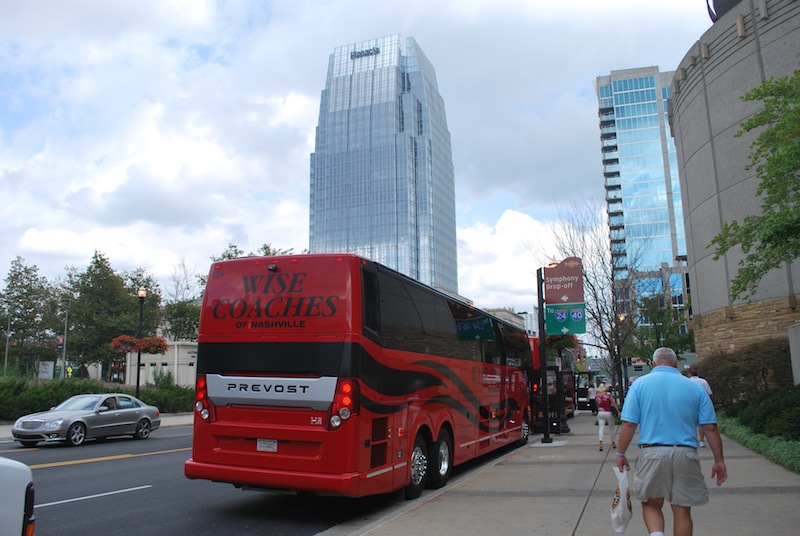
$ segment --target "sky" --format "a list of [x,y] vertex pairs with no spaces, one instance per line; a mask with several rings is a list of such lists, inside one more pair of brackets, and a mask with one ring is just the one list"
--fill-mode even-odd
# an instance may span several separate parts
[[197,274],[207,274],[211,261],[232,243],[249,253],[264,244],[300,252],[308,247],[309,164],[329,57],[337,46],[393,34],[414,38],[433,64],[446,110],[455,166],[459,293],[481,307],[531,311],[536,301],[536,270],[542,261],[534,251],[550,251],[548,231],[560,211],[576,200],[604,198],[595,78],[615,70],[651,66],[671,71],[711,24],[704,0],[649,2],[641,0],[414,0],[370,2],[355,0],[30,0],[0,0],[0,279],[4,280],[14,259],[20,257],[49,279],[66,274],[67,266],[85,270],[97,250],[120,272],[143,267],[166,289],[181,263]]

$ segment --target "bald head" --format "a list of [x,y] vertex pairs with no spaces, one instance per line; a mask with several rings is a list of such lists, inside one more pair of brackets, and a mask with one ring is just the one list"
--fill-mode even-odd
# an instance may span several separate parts
[[665,347],[660,348],[656,349],[653,355],[653,362],[655,366],[669,366],[677,368],[678,361],[675,353],[672,349]]

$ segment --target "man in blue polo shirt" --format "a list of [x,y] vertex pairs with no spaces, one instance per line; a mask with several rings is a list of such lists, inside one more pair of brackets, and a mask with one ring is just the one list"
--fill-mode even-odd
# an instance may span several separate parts
[[674,520],[673,532],[675,536],[691,536],[693,529],[691,507],[708,503],[708,491],[702,475],[697,451],[698,443],[696,429],[698,425],[702,427],[714,457],[711,475],[720,486],[727,478],[721,437],[716,424],[716,416],[711,400],[701,386],[680,374],[676,354],[669,348],[658,348],[653,355],[653,370],[633,383],[626,397],[621,416],[622,423],[616,460],[618,468],[623,471],[631,469],[625,453],[639,425],[639,454],[635,465],[634,494],[642,503],[644,522],[651,536],[663,536],[665,524],[662,508],[665,500],[670,502]]

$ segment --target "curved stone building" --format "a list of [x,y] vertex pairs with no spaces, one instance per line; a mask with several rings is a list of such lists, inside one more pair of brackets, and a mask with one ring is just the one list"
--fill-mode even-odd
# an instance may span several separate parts
[[746,171],[754,135],[735,136],[742,122],[759,110],[760,103],[742,102],[740,96],[770,78],[790,75],[800,67],[800,0],[742,0],[721,16],[688,52],[675,72],[669,106],[670,125],[676,143],[687,247],[692,323],[695,332],[698,359],[717,349],[733,350],[763,339],[787,336],[787,327],[800,322],[797,299],[800,288],[800,260],[772,271],[762,280],[755,295],[748,300],[731,301],[731,280],[735,277],[742,254],[738,249],[715,261],[709,245],[724,223],[760,212],[762,204],[756,194],[758,180],[754,170]]

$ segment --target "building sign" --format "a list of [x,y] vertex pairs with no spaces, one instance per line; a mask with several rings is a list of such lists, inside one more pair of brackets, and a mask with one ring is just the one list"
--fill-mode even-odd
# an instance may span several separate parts
[[353,60],[363,57],[377,55],[381,53],[379,47],[374,47],[359,51],[352,51],[350,54],[350,59]]
[[52,380],[54,376],[54,361],[37,361],[36,363],[37,373],[37,378],[42,379]]

